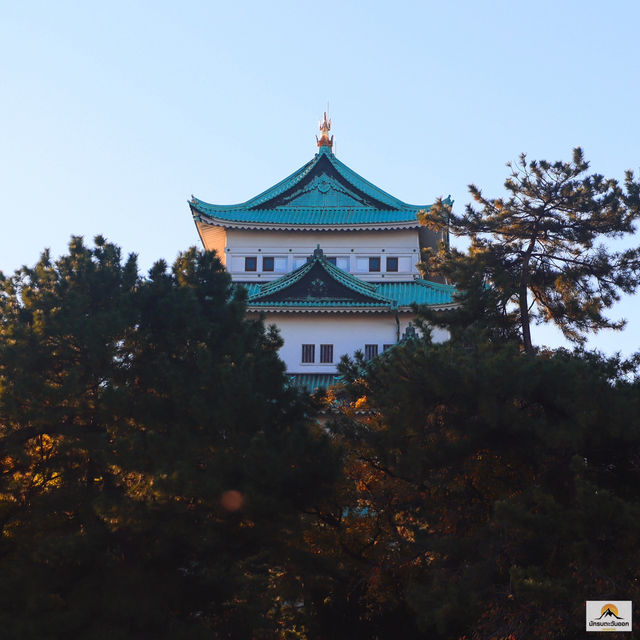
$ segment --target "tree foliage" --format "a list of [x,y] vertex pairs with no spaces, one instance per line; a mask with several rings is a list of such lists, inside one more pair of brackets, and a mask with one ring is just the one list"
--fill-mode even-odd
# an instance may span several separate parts
[[0,301],[0,458],[2,465],[0,492],[0,625],[8,638],[200,638],[275,637],[296,625],[293,605],[300,597],[300,588],[291,569],[291,554],[298,555],[302,510],[322,494],[334,467],[325,437],[310,425],[311,405],[286,386],[284,367],[277,354],[281,339],[257,321],[246,321],[243,291],[234,292],[216,256],[191,250],[179,256],[171,270],[159,261],[145,278],[139,276],[134,255],[123,262],[118,248],[98,237],[92,249],[74,237],[67,253],[54,263],[46,252],[36,266],[2,278]]
[[529,161],[523,153],[516,164],[507,163],[511,172],[505,183],[507,198],[488,198],[473,184],[468,188],[478,206],[468,204],[463,215],[455,215],[446,201],[439,201],[429,210],[421,213],[422,222],[439,230],[448,228],[455,236],[469,236],[472,245],[466,253],[444,246],[426,255],[426,270],[442,273],[463,291],[461,300],[467,307],[451,318],[453,326],[475,323],[510,335],[518,328],[526,351],[531,353],[533,349],[530,333],[530,322],[554,322],[569,340],[583,344],[586,334],[604,328],[621,329],[625,322],[609,320],[604,314],[623,294],[635,292],[640,276],[640,248],[613,250],[603,244],[603,240],[618,239],[633,234],[640,211],[640,184],[628,170],[623,186],[598,174],[588,174],[589,165],[580,148],[575,148],[571,162]]
[[[445,318],[455,338],[444,344],[432,344],[425,324],[425,337],[409,339],[368,362],[361,357],[341,362],[342,382],[320,403],[288,387],[277,332],[246,316],[244,289],[234,289],[215,255],[188,250],[170,268],[161,260],[142,278],[133,255],[124,261],[118,248],[98,237],[93,248],[74,237],[67,254],[54,262],[45,251],[37,265],[0,279],[0,626],[11,638],[187,638],[311,640],[384,640],[388,638],[460,640],[517,640],[583,637],[584,599],[639,599],[640,552],[640,381],[634,377],[637,363],[584,352],[520,350],[523,323],[517,303],[526,241],[513,236],[502,249],[478,227],[469,256],[454,251],[431,258],[466,286],[463,306]],[[539,232],[527,266],[527,288],[544,314],[544,299],[573,337],[608,324],[601,312],[631,283],[636,250],[603,253],[594,245],[597,236],[633,223],[637,193],[630,175],[625,190],[592,176],[581,187],[569,171],[565,186],[582,208],[538,210]],[[569,168],[522,160],[531,195],[522,196],[515,178],[502,229],[520,219],[524,230],[536,216],[524,208],[542,179]],[[571,276],[574,242],[583,242],[582,267]],[[587,203],[597,201],[589,219],[603,222],[585,232]],[[562,215],[576,223],[572,232],[561,229]],[[557,269],[553,287],[541,276]],[[587,310],[586,291],[597,301]]]
[[347,451],[345,495],[349,507],[331,528],[334,549],[344,548],[343,562],[349,563],[351,580],[341,587],[359,606],[351,605],[371,634],[351,637],[521,640],[541,637],[568,638],[583,637],[584,599],[636,599],[640,594],[637,579],[640,555],[636,542],[640,529],[640,384],[627,378],[634,364],[583,353],[555,352],[525,358],[516,347],[483,343],[470,349],[456,343],[440,344],[412,340],[367,363],[351,363],[342,370],[346,379],[339,413],[332,427]]

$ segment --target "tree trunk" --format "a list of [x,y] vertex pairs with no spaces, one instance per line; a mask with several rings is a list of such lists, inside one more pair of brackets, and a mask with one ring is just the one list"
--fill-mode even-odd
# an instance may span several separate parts
[[530,327],[530,323],[527,294],[528,295],[526,280],[523,272],[523,276],[521,280],[519,297],[520,315],[523,343],[525,352],[529,355],[533,355],[533,347],[531,339]]
[[531,339],[530,326],[530,319],[528,303],[528,275],[530,258],[535,246],[537,235],[537,224],[535,232],[523,257],[522,267],[520,280],[519,295],[520,321],[522,330],[523,345],[526,354],[533,355],[534,351]]

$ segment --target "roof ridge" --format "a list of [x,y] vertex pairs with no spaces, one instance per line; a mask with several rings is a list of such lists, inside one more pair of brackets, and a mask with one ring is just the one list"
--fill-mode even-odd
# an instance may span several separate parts
[[338,267],[331,262],[323,255],[321,259],[326,270],[331,274],[341,279],[341,281],[347,281],[352,282],[354,286],[366,288],[367,290],[375,292],[376,288],[375,284],[364,281],[350,273]]
[[[291,186],[293,186],[308,174],[313,167],[318,162],[320,154],[316,154],[316,156],[285,178],[274,185],[266,189],[257,195],[244,202],[230,205],[217,205],[205,202],[192,195],[191,202],[197,205],[200,204],[215,210],[233,210],[250,208],[255,206],[262,201],[270,199],[278,195]],[[270,198],[266,198],[267,194]]]
[[250,296],[250,300],[257,300],[262,297],[275,293],[293,284],[298,281],[310,270],[313,265],[312,261],[307,260],[305,263],[296,269],[274,280],[259,285],[259,291]]
[[440,283],[435,282],[431,281],[421,278],[415,278],[415,281],[423,286],[427,286],[436,289],[448,291],[451,290],[455,290],[455,286],[450,284]]
[[367,180],[347,165],[331,154],[331,160],[334,167],[340,174],[344,178],[350,182],[354,180],[359,181],[365,189],[359,187],[362,191],[375,198],[384,202],[384,199],[390,200],[394,203],[393,208],[400,209],[416,210],[417,211],[432,205],[413,205],[406,203],[385,191]]

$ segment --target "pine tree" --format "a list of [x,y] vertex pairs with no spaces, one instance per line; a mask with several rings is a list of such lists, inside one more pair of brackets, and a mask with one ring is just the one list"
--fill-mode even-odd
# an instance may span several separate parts
[[361,629],[376,629],[380,638],[390,637],[396,627],[404,638],[525,640],[534,637],[574,638],[583,634],[584,600],[640,595],[635,577],[640,557],[635,541],[640,533],[640,386],[628,377],[635,364],[589,354],[560,351],[525,357],[513,344],[477,343],[473,348],[457,343],[435,344],[413,339],[373,360],[344,367],[345,384],[332,428],[347,453],[343,511],[326,509],[340,522],[322,529],[327,537],[333,536],[333,550],[344,549],[341,560],[349,572],[333,585],[333,597],[350,593],[351,615]]
[[242,290],[235,291],[216,256],[191,250],[179,256],[172,269],[159,261],[145,278],[138,275],[134,255],[123,262],[118,248],[98,237],[92,249],[74,237],[67,254],[54,262],[46,252],[34,268],[23,268],[11,277],[3,277],[0,298],[0,523],[0,625],[8,638],[203,638],[276,637],[301,621],[294,604],[302,597],[299,575],[302,511],[322,496],[335,467],[324,433],[312,430],[312,405],[287,386],[284,366],[277,356],[280,337],[257,321],[247,321]]
[[425,270],[439,272],[461,288],[464,309],[450,319],[454,325],[476,323],[509,333],[517,325],[526,353],[533,353],[530,322],[554,322],[569,340],[583,344],[586,333],[604,328],[621,329],[625,322],[609,320],[604,314],[624,293],[632,293],[637,289],[640,273],[640,248],[615,251],[602,244],[603,240],[623,238],[633,234],[640,211],[640,184],[628,170],[623,186],[598,174],[587,174],[590,165],[577,147],[570,162],[529,161],[523,153],[517,163],[507,165],[512,172],[505,182],[507,198],[488,198],[473,184],[468,187],[479,208],[469,204],[460,217],[452,212],[448,202],[438,201],[435,206],[420,215],[423,223],[439,230],[449,228],[454,235],[471,237],[471,246],[467,253],[442,246],[438,253],[427,252]]

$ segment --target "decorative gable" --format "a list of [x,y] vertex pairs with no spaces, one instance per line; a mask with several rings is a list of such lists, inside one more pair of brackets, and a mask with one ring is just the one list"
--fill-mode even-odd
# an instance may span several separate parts
[[374,285],[367,283],[336,267],[325,258],[322,250],[318,247],[305,265],[279,279],[265,284],[251,294],[248,302],[250,306],[322,306],[326,307],[357,306],[375,306],[390,308],[394,306],[394,301],[378,293]]
[[325,209],[340,208],[367,208],[381,210],[397,209],[397,207],[392,207],[365,193],[349,182],[338,172],[324,153],[308,174],[298,183],[288,190],[267,201],[261,203],[255,207],[262,209],[283,208],[301,208],[316,207]]
[[333,278],[320,262],[316,262],[305,274],[287,287],[261,297],[260,302],[290,302],[311,303],[324,302],[333,304],[359,302],[377,304],[381,302],[380,298],[366,295]]

